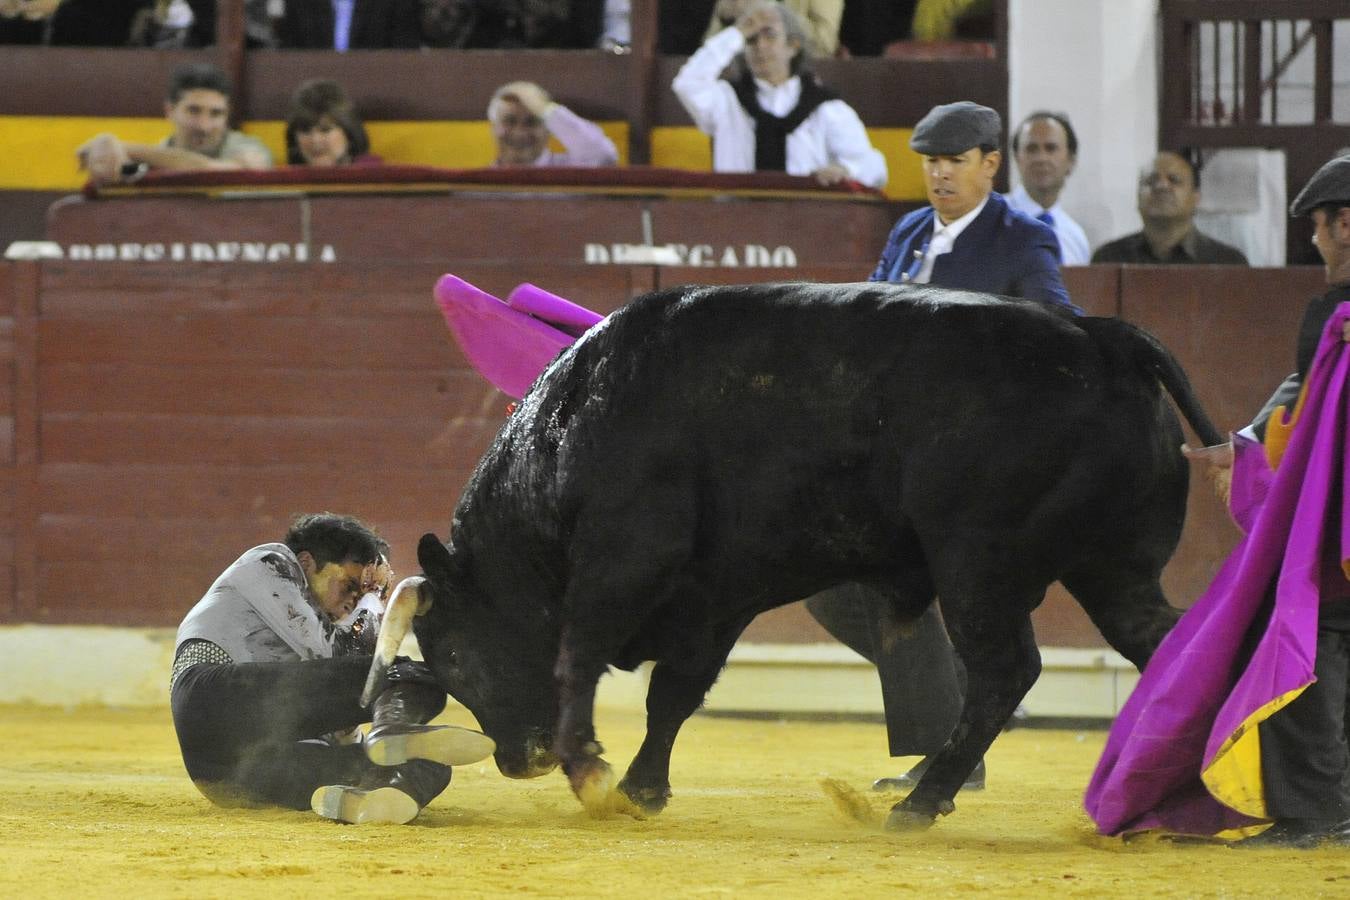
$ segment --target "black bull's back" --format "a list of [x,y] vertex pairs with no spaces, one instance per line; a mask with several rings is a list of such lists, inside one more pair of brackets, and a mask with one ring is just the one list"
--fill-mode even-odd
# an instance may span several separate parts
[[[657,659],[652,688],[677,724],[653,727],[648,743],[666,746],[713,680],[735,638],[755,614],[846,580],[877,586],[903,616],[917,614],[937,593],[971,678],[962,742],[911,797],[924,816],[941,808],[977,758],[1038,671],[1028,616],[1052,580],[1064,579],[1112,644],[1139,664],[1173,621],[1156,581],[1180,534],[1187,484],[1179,427],[1158,383],[1163,380],[1208,444],[1218,441],[1175,363],[1151,338],[1116,320],[1084,319],[1034,303],[926,288],[861,283],[677,289],[639,298],[568,349],[541,376],[481,463],[460,505],[451,542],[457,592],[483,599],[512,627],[513,655],[539,655],[558,680],[558,754],[580,795],[597,771],[588,707],[603,666]],[[664,802],[662,753],[645,745],[622,787],[649,809]],[[532,650],[519,646],[527,621],[547,619]],[[486,696],[474,711],[492,733]]]

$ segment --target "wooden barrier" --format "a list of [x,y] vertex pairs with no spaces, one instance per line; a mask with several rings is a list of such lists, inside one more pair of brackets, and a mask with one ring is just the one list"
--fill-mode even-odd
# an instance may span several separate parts
[[[173,625],[231,559],[248,546],[279,537],[293,513],[328,508],[364,517],[391,539],[399,572],[416,570],[411,548],[426,529],[444,532],[467,474],[503,420],[507,399],[472,373],[449,339],[429,291],[445,265],[430,263],[195,264],[48,261],[0,263],[0,343],[7,365],[0,369],[0,550],[0,622]],[[1320,269],[1088,268],[1065,270],[1075,300],[1093,313],[1118,313],[1158,334],[1184,363],[1208,409],[1223,428],[1240,427],[1292,365],[1293,335],[1305,301],[1321,289]],[[525,263],[466,262],[454,271],[496,293],[527,279],[606,313],[648,289],[685,282],[744,282],[782,278],[781,270],[567,264],[546,258]],[[1205,484],[1195,484],[1183,543],[1165,578],[1172,602],[1186,606],[1200,593],[1237,536]],[[1102,641],[1075,605],[1056,589],[1035,617],[1042,644],[1098,647]],[[747,634],[753,640],[796,641],[826,639],[797,605],[762,616]],[[826,281],[862,279],[868,268],[845,265],[800,266],[792,276]]]

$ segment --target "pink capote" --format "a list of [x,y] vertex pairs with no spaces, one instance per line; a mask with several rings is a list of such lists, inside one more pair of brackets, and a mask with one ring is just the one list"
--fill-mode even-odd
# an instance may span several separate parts
[[[1340,304],[1328,323],[1307,378],[1308,397],[1278,470],[1271,474],[1260,445],[1247,440],[1236,445],[1233,498],[1234,515],[1247,532],[1209,587],[1159,647],[1114,724],[1085,797],[1085,808],[1104,835],[1160,828],[1178,834],[1210,835],[1264,821],[1218,800],[1202,778],[1233,738],[1261,721],[1313,680],[1319,604],[1325,582],[1329,595],[1344,596],[1344,574],[1323,566],[1325,548],[1343,561],[1350,557],[1350,513],[1341,487],[1347,475],[1347,407],[1350,403],[1350,352],[1341,337],[1343,323],[1350,318],[1350,304]],[[1265,808],[1258,766],[1245,765],[1253,783],[1219,785],[1226,796],[1240,796],[1248,813]],[[1263,632],[1249,660],[1238,658],[1245,638],[1252,627]],[[1273,580],[1277,585],[1275,603],[1267,618],[1261,607]]]
[[560,352],[602,319],[601,315],[529,284],[520,284],[502,301],[450,273],[438,279],[434,292],[447,324],[461,349],[475,369],[502,392],[518,399],[524,396],[535,379]]

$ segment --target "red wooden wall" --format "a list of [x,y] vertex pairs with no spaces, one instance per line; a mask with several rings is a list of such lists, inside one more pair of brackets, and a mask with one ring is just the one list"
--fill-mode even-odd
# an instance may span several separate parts
[[[0,263],[0,622],[174,625],[221,569],[246,547],[279,537],[294,513],[325,508],[363,516],[392,540],[398,570],[414,571],[413,546],[424,530],[445,531],[459,490],[502,419],[507,399],[480,380],[453,347],[429,292],[444,267],[431,264],[133,264],[51,261]],[[1292,366],[1293,334],[1305,301],[1320,290],[1320,269],[1090,268],[1065,271],[1074,299],[1094,313],[1122,315],[1151,329],[1179,356],[1220,428],[1239,428]],[[456,265],[456,273],[497,293],[530,280],[604,312],[653,287],[691,281],[778,280],[784,270],[563,265],[555,262]],[[1165,577],[1173,602],[1187,606],[1201,591],[1237,535],[1204,484],[1196,484],[1182,547]],[[1100,645],[1085,617],[1063,596],[1054,592],[1036,618],[1043,645]],[[751,628],[752,639],[793,641],[825,639],[798,606],[766,615]],[[845,281],[860,277],[852,265],[794,269],[790,277]]]

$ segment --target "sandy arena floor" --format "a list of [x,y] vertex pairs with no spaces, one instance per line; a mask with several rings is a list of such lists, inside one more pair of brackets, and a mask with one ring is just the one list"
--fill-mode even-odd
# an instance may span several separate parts
[[[297,811],[219,811],[199,796],[183,774],[167,711],[67,710],[4,706],[0,794],[0,897],[495,897],[499,896],[652,898],[717,896],[794,898],[973,895],[1131,897],[1350,897],[1350,850],[1254,851],[1139,840],[1128,844],[1094,835],[1079,798],[1105,734],[1019,729],[1002,736],[989,755],[990,789],[959,797],[957,812],[923,835],[896,836],[868,828],[842,814],[819,784],[830,777],[860,789],[889,769],[880,725],[759,722],[697,717],[687,725],[673,763],[674,800],[664,814],[649,821],[588,819],[558,773],[530,782],[508,781],[489,764],[456,769],[453,785],[410,826],[343,827]],[[612,763],[625,766],[640,739],[641,717],[601,710],[598,725]],[[447,713],[446,721],[473,725],[465,713]],[[889,804],[872,801],[878,817]]]

